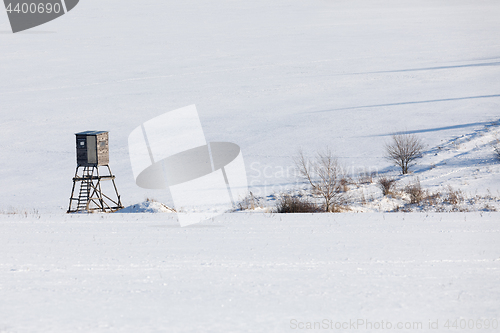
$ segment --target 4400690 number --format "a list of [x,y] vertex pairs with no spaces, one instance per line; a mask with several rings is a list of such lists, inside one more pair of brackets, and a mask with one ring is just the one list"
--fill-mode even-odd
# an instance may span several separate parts
[[481,319],[476,320],[470,319],[469,320],[463,319],[456,319],[453,321],[448,319],[444,325],[445,328],[450,329],[498,329],[499,324],[497,319],[488,320],[488,319],[481,320]]
[[60,13],[62,9],[60,4],[58,3],[53,4],[49,3],[17,3],[13,9],[12,7],[12,3],[9,3],[6,9],[9,14],[13,12],[18,13],[25,13],[23,14],[32,13],[30,14],[39,13]]

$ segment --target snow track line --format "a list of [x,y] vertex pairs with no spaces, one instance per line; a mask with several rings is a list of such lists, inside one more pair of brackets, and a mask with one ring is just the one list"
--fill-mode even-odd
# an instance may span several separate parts
[[420,71],[439,70],[454,69],[459,68],[480,67],[496,66],[500,66],[500,62],[491,62],[489,63],[468,64],[462,65],[444,66],[430,67],[424,68],[408,69],[385,71],[364,72],[358,74],[378,74],[389,73],[410,72]]
[[471,99],[494,98],[500,97],[500,94],[495,94],[493,95],[487,95],[471,96],[465,97],[449,98],[439,99],[420,101],[401,102],[395,103],[391,103],[374,105],[370,105],[351,107],[340,108],[327,110],[304,112],[302,113],[321,113],[338,111],[349,110],[368,108],[386,107],[393,106],[409,105],[418,104],[422,104],[440,102],[444,102],[464,100]]
[[9,92],[0,93],[2,95],[31,92],[46,91],[65,89],[77,88],[109,84],[127,82],[147,80],[175,77],[187,76],[203,74],[211,74],[254,69],[273,67],[282,67],[298,65],[333,61],[341,59],[330,59],[326,60],[321,60],[315,61],[294,63],[282,64],[272,64],[252,66],[225,69],[210,71],[205,71],[185,73],[174,74],[144,77],[123,79],[111,81],[106,81],[91,83],[80,85],[68,86],[64,86],[42,89],[33,89]]
[[[331,62],[343,60],[345,58],[336,58],[334,59],[327,59],[304,62],[296,62],[277,64],[258,65],[254,66],[241,67],[217,70],[213,71],[205,71],[185,73],[144,77],[123,79],[111,81],[107,81],[71,86],[65,86],[42,89],[34,89],[0,93],[2,95],[21,93],[42,91],[46,91],[66,89],[77,88],[117,83],[139,81],[184,76],[221,73],[227,72],[265,68],[274,67],[286,67],[310,64]],[[385,71],[363,72],[339,73],[331,75],[333,76],[363,75],[406,72],[434,70],[460,68],[475,67],[500,66],[500,62],[492,62],[486,63],[447,66],[440,66],[414,69],[392,70]],[[355,58],[350,58],[351,60],[355,59],[359,60],[372,58],[370,57],[357,57]],[[357,109],[362,107],[353,107]],[[337,109],[341,111],[345,109]],[[64,0],[63,3],[65,8]]]
[[442,174],[433,178],[429,178],[427,179],[421,180],[422,183],[435,180],[458,172],[470,168],[468,167],[463,167],[458,169],[457,169],[445,174]]

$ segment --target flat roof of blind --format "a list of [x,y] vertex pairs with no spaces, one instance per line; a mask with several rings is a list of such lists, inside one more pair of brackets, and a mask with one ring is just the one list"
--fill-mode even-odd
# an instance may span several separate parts
[[104,133],[106,133],[109,131],[85,131],[83,132],[75,133],[75,135],[96,135]]

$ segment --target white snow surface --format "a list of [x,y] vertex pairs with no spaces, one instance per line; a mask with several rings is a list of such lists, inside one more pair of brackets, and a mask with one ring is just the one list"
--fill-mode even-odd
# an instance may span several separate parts
[[173,207],[168,191],[144,190],[136,186],[129,161],[127,139],[132,130],[149,119],[178,108],[196,103],[207,141],[232,141],[241,147],[251,191],[259,199],[275,192],[301,190],[304,184],[296,180],[292,157],[300,147],[308,157],[329,146],[354,175],[368,170],[396,177],[397,171],[384,157],[384,145],[394,132],[405,130],[419,135],[427,146],[426,154],[409,176],[397,176],[401,185],[418,177],[425,188],[433,192],[451,186],[467,194],[492,196],[492,206],[499,209],[500,171],[490,145],[500,131],[500,2],[496,0],[376,0],[329,1],[321,0],[231,1],[85,0],[63,17],[25,32],[12,35],[6,13],[0,13],[0,332],[277,332],[300,331],[291,327],[292,319],[304,323],[326,319],[341,323],[359,319],[375,322],[423,322],[423,333],[437,319],[442,332],[446,320],[500,320],[500,260],[499,213],[369,213],[392,209],[399,199],[384,197],[373,183],[352,191],[365,194],[370,204],[352,209],[368,213],[308,214],[230,213],[197,225],[180,229],[175,214],[66,214],[76,162],[74,133],[87,130],[110,130],[110,163],[124,206],[137,213],[160,207],[145,207],[146,197]]
[[[500,83],[500,3],[495,0],[460,0],[454,1],[406,0],[303,1],[291,0],[238,2],[232,1],[161,1],[85,0],[61,18],[25,32],[12,35],[6,14],[0,13],[0,110],[1,114],[0,209],[33,209],[50,213],[67,211],[76,158],[74,133],[86,130],[110,130],[110,163],[125,207],[151,197],[172,207],[169,192],[140,189],[135,185],[128,156],[127,137],[133,129],[151,118],[186,105],[196,104],[207,140],[234,142],[241,146],[253,194],[263,195],[292,186],[296,181],[291,158],[300,146],[310,156],[328,145],[339,158],[355,171],[367,168],[384,172],[391,165],[383,158],[383,146],[392,132],[406,130],[419,134],[431,150],[443,143],[479,130],[499,119]],[[497,171],[489,175],[481,171],[481,180],[463,189],[471,192],[500,190]],[[480,171],[494,165],[471,159],[460,162],[456,168],[477,163]],[[441,181],[447,181],[450,170],[439,167],[434,171]]]
[[[498,282],[500,265],[500,213],[380,214],[287,214],[231,213],[201,224],[180,228],[173,214],[114,214],[32,215],[0,215],[0,332],[281,332],[312,331],[293,329],[293,320],[304,323],[328,320],[341,323],[360,320],[390,324],[422,322],[422,329],[392,330],[413,332],[448,331],[444,326],[447,320],[500,320],[500,286]],[[359,329],[346,329],[337,331],[382,331],[359,326]],[[439,324],[439,330],[428,330],[429,320]]]
[[175,213],[175,210],[159,202],[146,200],[146,201],[136,204],[129,206],[119,210],[120,213]]

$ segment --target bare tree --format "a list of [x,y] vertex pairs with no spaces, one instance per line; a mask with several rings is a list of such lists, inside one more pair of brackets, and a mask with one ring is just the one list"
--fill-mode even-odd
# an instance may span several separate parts
[[409,168],[413,165],[415,160],[421,157],[424,150],[424,145],[421,139],[414,134],[404,133],[401,133],[392,135],[392,141],[385,146],[386,152],[386,158],[401,168],[402,174],[406,174],[409,172]]
[[495,155],[499,160],[500,158],[500,140],[497,136],[492,144],[492,147],[494,151]]
[[344,169],[339,164],[337,159],[333,156],[331,151],[327,148],[325,152],[317,154],[315,158],[310,160],[305,157],[302,151],[299,151],[298,155],[295,159],[295,163],[301,177],[307,180],[311,187],[311,194],[324,200],[325,212],[336,211],[341,206],[345,204],[347,199],[345,194],[346,178]]

